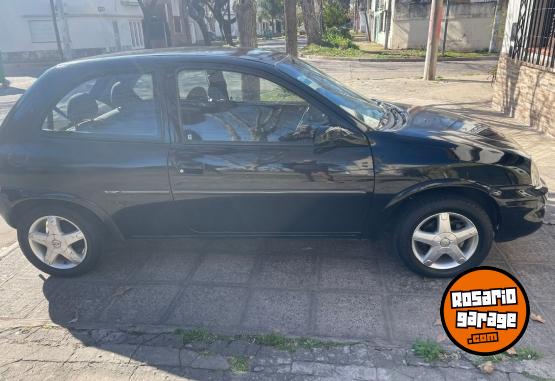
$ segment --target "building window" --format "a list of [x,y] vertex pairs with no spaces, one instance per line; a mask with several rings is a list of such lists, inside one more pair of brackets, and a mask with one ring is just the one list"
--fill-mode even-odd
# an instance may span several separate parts
[[182,32],[181,17],[179,16],[173,16],[174,22],[174,30],[176,33],[180,33]]
[[140,48],[144,46],[142,30],[142,26],[140,21],[129,21],[129,26],[132,46],[135,48]]
[[52,20],[30,20],[28,21],[31,38],[31,42],[36,43],[41,43],[56,42],[55,33]]

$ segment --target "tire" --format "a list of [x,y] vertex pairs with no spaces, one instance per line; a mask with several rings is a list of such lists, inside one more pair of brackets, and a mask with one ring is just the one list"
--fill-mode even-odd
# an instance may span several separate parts
[[[17,228],[17,234],[20,248],[27,259],[38,269],[53,276],[62,277],[69,277],[81,275],[91,270],[97,262],[102,252],[102,246],[103,238],[101,234],[102,230],[98,222],[68,207],[60,206],[42,206],[31,209],[19,218],[19,222]],[[60,255],[56,255],[56,259],[60,264],[49,265],[40,258],[35,252],[37,250],[46,252],[47,246],[34,242],[30,242],[29,236],[31,228],[35,229],[35,226],[41,226],[42,222],[47,216],[54,216],[60,219],[58,226],[62,226],[62,233],[73,231],[72,226],[80,230],[83,238],[71,245],[75,252],[81,254],[82,261],[71,262]],[[67,265],[62,264],[67,260]],[[49,240],[50,244],[55,241]]]
[[[394,232],[393,240],[394,248],[402,260],[410,269],[419,274],[430,277],[453,277],[466,270],[478,266],[487,257],[493,241],[494,233],[491,220],[483,207],[468,199],[456,197],[449,197],[441,199],[427,197],[418,199],[407,204],[404,213],[397,217],[398,222]],[[444,254],[434,263],[423,264],[431,250],[432,246],[418,241],[413,241],[413,235],[417,229],[422,232],[429,228],[435,238],[433,242],[437,249],[445,250],[451,253],[456,252],[454,256],[460,260],[454,260],[450,255]],[[439,218],[448,221],[455,227],[452,231],[458,234],[463,240],[461,233],[465,228],[477,233],[476,238],[472,237],[457,245],[459,238],[450,241],[452,234],[444,239],[443,233],[439,233]],[[465,254],[466,261],[461,263],[459,252]],[[449,214],[449,218],[443,218],[444,214]],[[456,251],[455,245],[459,247],[460,251]],[[473,224],[476,230],[471,230]],[[455,228],[462,226],[459,230]]]

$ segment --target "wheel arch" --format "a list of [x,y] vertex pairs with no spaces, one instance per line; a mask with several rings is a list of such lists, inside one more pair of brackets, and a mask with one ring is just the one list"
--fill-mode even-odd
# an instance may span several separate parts
[[107,234],[108,236],[117,240],[123,240],[123,236],[113,221],[106,213],[96,206],[75,200],[70,200],[55,198],[32,198],[19,201],[11,209],[8,215],[8,223],[15,228],[19,225],[20,219],[24,214],[33,209],[38,207],[51,206],[53,207],[58,206],[72,209],[76,211],[92,221],[98,223],[102,232]]
[[404,206],[421,199],[442,197],[449,196],[457,196],[468,199],[483,207],[490,219],[495,231],[497,231],[501,219],[499,206],[495,200],[489,193],[486,187],[473,186],[462,184],[435,184],[430,186],[417,188],[404,192],[393,199],[387,204],[384,210],[384,216],[387,222],[386,226],[390,228],[396,219],[403,210]]

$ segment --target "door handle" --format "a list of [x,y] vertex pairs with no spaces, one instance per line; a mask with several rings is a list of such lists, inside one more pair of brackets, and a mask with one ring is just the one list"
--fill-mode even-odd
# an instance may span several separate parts
[[179,166],[178,168],[178,172],[183,175],[198,175],[203,174],[204,170],[203,166]]

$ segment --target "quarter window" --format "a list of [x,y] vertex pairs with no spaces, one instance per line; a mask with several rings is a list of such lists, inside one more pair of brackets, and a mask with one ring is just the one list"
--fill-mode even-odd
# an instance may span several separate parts
[[178,73],[178,84],[180,125],[183,138],[186,142],[216,141],[227,142],[312,142],[314,129],[329,124],[327,116],[289,90],[273,82],[257,76],[238,72],[215,70],[184,70]]
[[87,135],[114,136],[136,138],[153,138],[161,135],[159,110],[155,102],[154,93],[153,79],[151,74],[126,74],[120,75],[104,76],[84,82],[66,94],[48,113],[42,125],[42,130],[49,132],[62,132],[80,135]]

